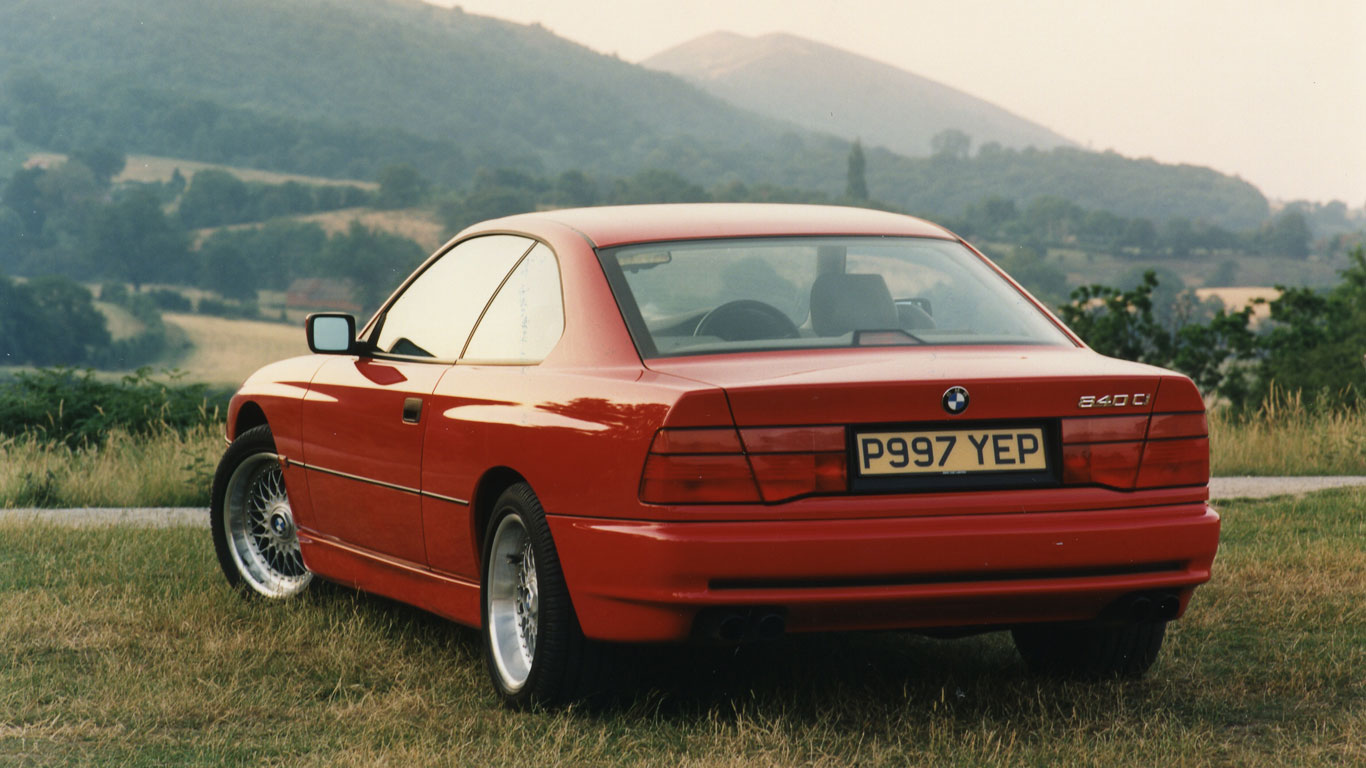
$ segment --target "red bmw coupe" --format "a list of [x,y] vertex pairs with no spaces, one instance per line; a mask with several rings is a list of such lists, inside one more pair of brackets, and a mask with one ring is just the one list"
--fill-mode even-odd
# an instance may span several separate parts
[[507,217],[468,228],[425,262],[359,331],[349,314],[316,313],[305,324],[312,354],[263,367],[233,397],[227,428],[230,445],[214,479],[211,532],[227,580],[250,594],[283,599],[306,589],[314,576],[395,598],[482,630],[488,670],[499,696],[514,706],[567,700],[590,690],[596,662],[613,642],[747,642],[795,632],[904,629],[946,634],[1009,629],[1025,661],[1034,669],[1093,677],[1143,674],[1156,658],[1167,622],[1183,614],[1195,587],[1210,578],[1220,520],[1208,504],[1208,437],[1202,398],[1182,374],[1097,355],[998,268],[952,233],[916,218],[861,209],[778,205],[676,205],[560,210]]

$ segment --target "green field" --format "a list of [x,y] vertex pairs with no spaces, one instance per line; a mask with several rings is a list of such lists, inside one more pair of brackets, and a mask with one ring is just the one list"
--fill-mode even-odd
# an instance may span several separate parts
[[1366,754],[1366,491],[1335,491],[1302,498],[1224,504],[1224,537],[1214,581],[1197,592],[1188,617],[1172,625],[1162,657],[1145,681],[1089,684],[1032,677],[1001,634],[945,642],[894,633],[787,638],[771,646],[729,651],[637,649],[623,654],[627,693],[601,707],[535,714],[508,713],[490,693],[474,632],[388,601],[329,587],[282,606],[241,600],[223,585],[206,532],[192,529],[66,528],[37,524],[0,524],[0,696],[0,765],[686,765],[733,766],[1360,765]]

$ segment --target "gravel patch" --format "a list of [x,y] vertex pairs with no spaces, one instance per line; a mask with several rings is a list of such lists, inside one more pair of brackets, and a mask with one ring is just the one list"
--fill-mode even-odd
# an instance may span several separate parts
[[132,525],[156,528],[164,528],[185,526],[207,528],[209,524],[208,508],[180,508],[150,507],[146,508],[77,508],[55,509],[0,509],[0,521],[33,522],[38,521],[80,527],[123,525]]
[[[184,526],[207,528],[209,521],[208,508],[156,508],[0,509],[0,522],[14,521],[18,522],[39,521],[77,527],[123,525],[163,528]],[[1215,500],[1242,498],[1264,498],[1283,495],[1298,495],[1325,489],[1366,485],[1366,476],[1243,477],[1213,477],[1210,482],[1210,499]]]
[[1244,476],[1240,477],[1222,477],[1210,478],[1210,499],[1253,498],[1263,498],[1282,495],[1297,495],[1325,489],[1366,485],[1366,476],[1313,476],[1263,477]]

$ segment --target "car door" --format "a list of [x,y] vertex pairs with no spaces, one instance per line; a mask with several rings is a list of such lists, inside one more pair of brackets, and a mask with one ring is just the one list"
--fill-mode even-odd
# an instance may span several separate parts
[[538,244],[522,259],[487,308],[467,344],[459,362],[439,382],[433,395],[432,417],[425,433],[423,475],[423,521],[427,533],[429,561],[433,568],[472,579],[479,579],[477,558],[473,546],[469,504],[456,503],[455,499],[466,501],[481,473],[489,467],[488,444],[489,429],[520,430],[525,433],[526,457],[537,452],[535,414],[540,413],[536,399],[542,388],[535,371],[537,364],[553,350],[565,327],[560,273],[554,253],[545,244]]
[[423,435],[431,414],[430,397],[437,383],[458,358],[476,322],[514,265],[535,243],[512,235],[493,235],[464,241],[425,265],[373,322],[363,341],[370,351],[358,356],[340,356],[328,361],[316,374],[302,406],[303,457],[318,533],[369,552],[418,564],[427,563],[421,504]]

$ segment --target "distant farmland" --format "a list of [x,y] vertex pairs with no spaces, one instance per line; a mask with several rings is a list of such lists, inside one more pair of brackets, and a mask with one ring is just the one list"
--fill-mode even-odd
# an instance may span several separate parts
[[176,367],[185,372],[185,380],[237,387],[256,369],[269,362],[308,353],[304,332],[300,325],[229,319],[189,314],[165,314],[165,323],[183,328],[194,348]]

